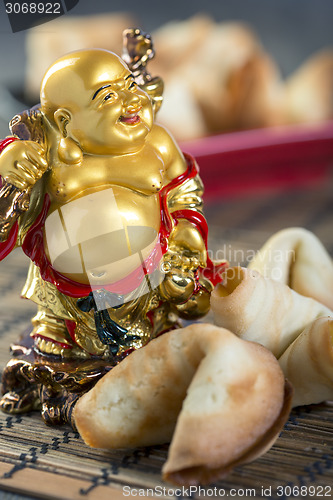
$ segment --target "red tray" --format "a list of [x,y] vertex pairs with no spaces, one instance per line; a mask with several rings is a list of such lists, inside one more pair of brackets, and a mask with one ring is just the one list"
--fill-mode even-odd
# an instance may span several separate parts
[[181,143],[182,150],[191,154],[196,158],[200,167],[200,173],[205,186],[205,198],[209,200],[220,197],[240,196],[257,193],[264,190],[281,190],[287,188],[300,187],[311,184],[325,181],[330,177],[333,165],[333,120],[319,124],[313,125],[289,126],[263,129],[232,133],[209,137],[190,142]]

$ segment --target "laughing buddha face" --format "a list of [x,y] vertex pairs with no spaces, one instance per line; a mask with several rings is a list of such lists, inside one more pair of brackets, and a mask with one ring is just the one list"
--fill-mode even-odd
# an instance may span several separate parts
[[50,121],[55,123],[63,137],[69,137],[79,144],[84,153],[98,155],[116,155],[137,152],[142,146],[153,125],[153,112],[151,100],[145,92],[137,86],[127,65],[116,55],[111,52],[100,49],[90,49],[72,53],[56,61],[49,69],[44,77],[41,87],[41,109]]

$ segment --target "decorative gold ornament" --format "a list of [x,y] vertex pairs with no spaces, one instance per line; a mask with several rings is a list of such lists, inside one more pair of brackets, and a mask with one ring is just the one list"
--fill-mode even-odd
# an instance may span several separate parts
[[[13,413],[41,407],[42,416],[47,423],[71,422],[71,411],[78,397],[125,356],[158,335],[180,325],[180,318],[197,318],[207,313],[212,285],[220,280],[218,270],[207,256],[207,225],[202,212],[202,185],[195,160],[182,153],[168,132],[155,122],[155,115],[162,101],[163,81],[158,77],[151,77],[146,67],[154,52],[150,37],[139,30],[126,30],[123,62],[116,54],[100,49],[83,50],[62,57],[49,68],[42,82],[40,108],[20,113],[10,124],[15,137],[0,143],[0,175],[6,174],[7,185],[0,193],[0,228],[3,234],[0,246],[0,256],[4,257],[16,246],[21,246],[32,262],[22,295],[38,304],[38,312],[33,321],[30,344],[15,347],[16,359],[9,362],[3,375],[4,393],[0,405],[4,410]],[[24,211],[17,199],[24,197]],[[28,201],[25,197],[23,186],[29,194]]]

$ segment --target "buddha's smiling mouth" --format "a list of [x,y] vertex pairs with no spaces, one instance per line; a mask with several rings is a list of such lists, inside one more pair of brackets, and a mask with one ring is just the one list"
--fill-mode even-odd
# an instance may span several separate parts
[[133,125],[139,123],[141,120],[140,116],[137,114],[131,114],[129,115],[122,115],[119,119],[120,122]]
[[120,116],[119,121],[122,123],[130,125],[135,125],[141,122],[142,120],[140,116],[139,115],[140,110],[141,112],[142,106],[140,105],[130,105],[124,109],[124,114]]

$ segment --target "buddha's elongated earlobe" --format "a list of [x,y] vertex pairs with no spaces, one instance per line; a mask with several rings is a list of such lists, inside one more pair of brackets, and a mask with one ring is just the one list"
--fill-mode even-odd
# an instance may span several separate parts
[[77,143],[73,139],[69,137],[63,137],[60,141],[58,148],[58,155],[60,160],[69,165],[80,164],[83,158],[83,153],[81,149]]
[[54,114],[54,119],[62,136],[58,146],[58,155],[60,160],[69,165],[80,164],[83,158],[83,153],[79,145],[72,138],[68,136],[67,131],[67,127],[71,120],[71,115],[69,111],[62,108],[57,110]]

